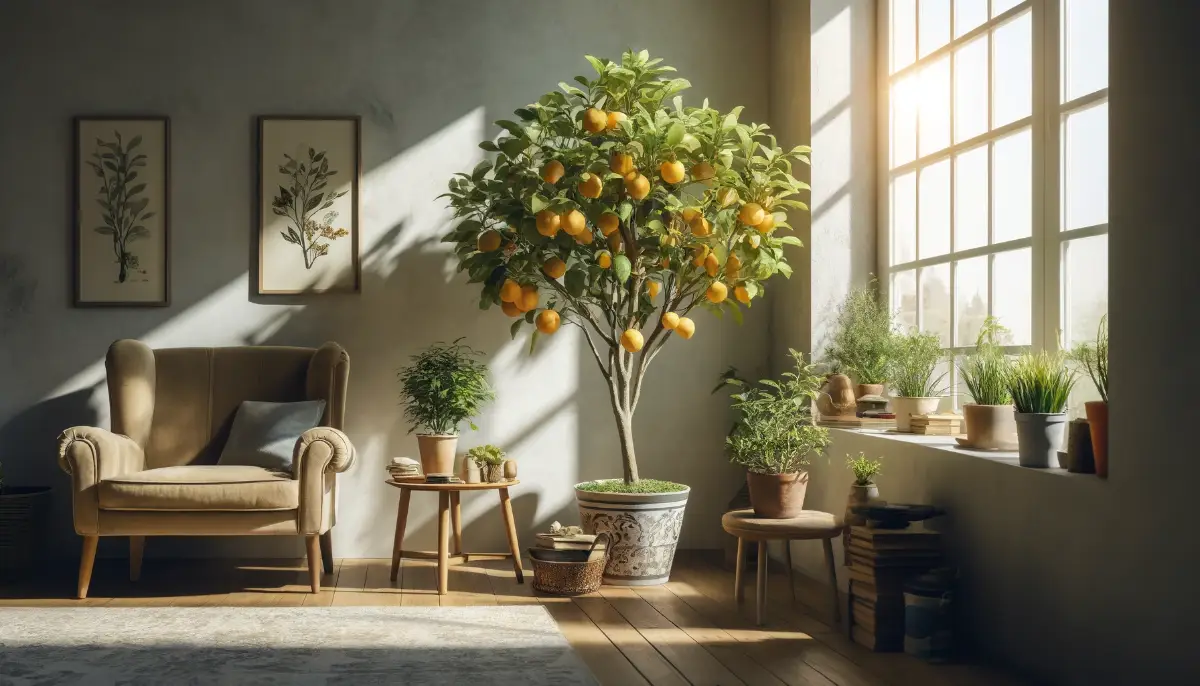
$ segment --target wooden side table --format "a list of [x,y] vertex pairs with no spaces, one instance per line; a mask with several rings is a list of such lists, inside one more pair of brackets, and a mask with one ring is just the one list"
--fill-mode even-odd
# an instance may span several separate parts
[[[491,557],[512,557],[517,583],[523,583],[524,579],[515,524],[513,516],[508,488],[519,483],[519,479],[505,482],[470,484],[461,483],[441,484],[432,484],[421,481],[401,481],[387,480],[387,484],[400,489],[391,572],[391,581],[397,581],[401,559],[405,557],[412,559],[430,559],[436,556],[438,563],[438,595],[445,595],[448,590],[448,563],[451,558],[466,562],[469,555],[462,550],[462,531],[460,493],[464,491],[476,491],[495,490],[499,492],[501,511],[505,524],[510,552],[479,554]],[[407,551],[403,549],[403,540],[405,532],[412,491],[427,491],[439,493],[438,524],[438,550],[436,554],[426,551]],[[451,522],[453,527],[453,553],[450,552],[450,540]]]

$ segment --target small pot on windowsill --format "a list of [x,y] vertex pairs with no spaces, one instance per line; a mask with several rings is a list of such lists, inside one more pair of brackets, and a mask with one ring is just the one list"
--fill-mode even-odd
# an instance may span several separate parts
[[940,405],[941,397],[921,397],[891,396],[891,407],[896,416],[896,428],[897,432],[912,433],[911,420],[914,415],[925,415],[935,413]]
[[417,434],[418,445],[422,470],[425,475],[436,474],[453,474],[458,436],[453,434]]
[[1014,409],[1012,405],[988,405],[968,403],[963,405],[963,413],[967,436],[965,447],[977,450],[1002,450],[1011,451],[1017,449],[1017,429],[1014,417]]
[[1057,461],[1057,453],[1063,447],[1068,417],[1066,413],[1024,413],[1014,411],[1018,442],[1018,461],[1021,466],[1033,468],[1048,468]]
[[1095,473],[1102,478],[1107,478],[1108,472],[1108,401],[1085,401],[1085,411],[1090,430],[1095,469]]

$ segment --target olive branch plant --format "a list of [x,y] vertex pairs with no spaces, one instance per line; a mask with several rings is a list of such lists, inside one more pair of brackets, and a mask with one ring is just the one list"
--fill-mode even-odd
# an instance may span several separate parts
[[138,181],[138,169],[147,166],[147,154],[134,151],[142,142],[142,136],[137,135],[125,142],[119,131],[113,131],[115,141],[96,140],[96,147],[87,163],[93,170],[100,183],[96,200],[102,209],[103,225],[92,228],[95,232],[112,237],[114,257],[118,267],[118,283],[127,282],[130,270],[137,270],[141,267],[137,255],[132,252],[130,244],[149,237],[149,230],[143,222],[156,215],[155,211],[147,211],[150,198],[140,197],[145,191],[147,183]]
[[275,215],[287,218],[293,225],[280,233],[284,240],[300,247],[306,269],[311,269],[318,258],[328,254],[329,242],[350,235],[346,228],[335,228],[333,224],[339,215],[336,211],[327,212],[318,222],[316,214],[331,207],[336,199],[345,195],[346,191],[325,193],[329,179],[338,172],[330,169],[326,152],[309,147],[307,151],[307,161],[300,161],[288,154],[284,154],[285,161],[277,170],[290,179],[289,187],[279,186],[279,192],[273,197],[272,210]]

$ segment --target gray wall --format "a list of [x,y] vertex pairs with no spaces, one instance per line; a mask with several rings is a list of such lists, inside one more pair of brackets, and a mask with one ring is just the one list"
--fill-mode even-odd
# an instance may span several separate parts
[[[11,483],[55,485],[54,539],[63,554],[74,553],[65,477],[54,463],[55,436],[67,426],[108,422],[101,358],[112,339],[135,336],[158,346],[342,342],[353,360],[347,430],[361,451],[359,464],[342,479],[341,514],[334,545],[346,556],[387,556],[397,494],[381,483],[385,458],[416,453],[396,402],[395,368],[430,342],[463,337],[489,355],[500,397],[462,443],[500,442],[520,461],[523,484],[513,492],[522,536],[555,520],[577,521],[571,484],[583,479],[619,475],[618,445],[602,382],[573,327],[566,327],[529,357],[526,334],[510,342],[506,317],[477,310],[477,290],[455,274],[449,254],[436,242],[450,222],[439,195],[453,172],[470,169],[482,154],[475,143],[498,132],[490,123],[589,68],[583,53],[615,57],[626,47],[647,48],[694,82],[688,102],[707,97],[720,109],[745,104],[747,119],[763,120],[768,106],[768,51],[765,39],[725,51],[730,26],[749,36],[767,36],[767,2],[687,1],[571,3],[540,1],[259,0],[123,1],[11,0],[0,5],[0,159],[7,160],[0,191],[0,252],[22,265],[22,281],[37,281],[29,312],[0,338],[0,459]],[[252,298],[246,276],[255,257],[254,116],[285,113],[355,113],[363,116],[362,212],[364,286],[358,297]],[[86,310],[70,308],[71,116],[138,112],[172,117],[172,306],[165,309]],[[729,415],[724,397],[709,395],[715,376],[732,364],[756,374],[767,370],[766,308],[756,307],[742,327],[701,314],[692,341],[676,341],[651,369],[635,425],[643,475],[687,482],[694,488],[682,545],[715,547],[721,542],[719,515],[739,480],[721,452]],[[155,542],[151,553],[299,555],[302,547],[290,541]],[[481,496],[464,499],[468,544],[494,551],[505,544],[492,499]],[[418,496],[414,503],[415,546],[433,547],[432,501]]]

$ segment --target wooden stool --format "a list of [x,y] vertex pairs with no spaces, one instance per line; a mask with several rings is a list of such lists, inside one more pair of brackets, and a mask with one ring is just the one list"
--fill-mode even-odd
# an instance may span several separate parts
[[744,599],[743,581],[745,564],[744,542],[748,540],[758,542],[758,562],[756,592],[756,624],[764,625],[764,610],[767,582],[767,545],[769,541],[781,539],[784,543],[784,560],[793,602],[795,597],[790,541],[822,539],[826,564],[833,596],[834,619],[837,624],[841,623],[836,571],[831,540],[841,534],[844,526],[833,514],[817,511],[803,511],[798,517],[787,519],[773,519],[757,518],[751,508],[727,512],[722,519],[723,529],[738,539],[735,579],[735,600],[740,604]]

